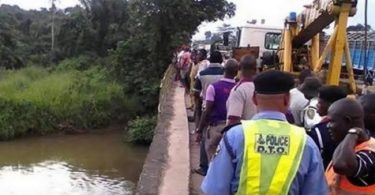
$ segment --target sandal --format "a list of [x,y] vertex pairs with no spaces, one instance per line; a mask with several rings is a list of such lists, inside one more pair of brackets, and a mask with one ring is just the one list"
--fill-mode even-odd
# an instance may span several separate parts
[[202,176],[206,176],[207,173],[200,168],[196,168],[198,169],[193,169],[192,172],[198,174]]

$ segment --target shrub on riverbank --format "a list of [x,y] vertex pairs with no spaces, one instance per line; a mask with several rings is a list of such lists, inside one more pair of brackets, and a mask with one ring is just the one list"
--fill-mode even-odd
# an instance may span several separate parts
[[156,116],[145,116],[143,117],[138,117],[135,119],[129,122],[128,126],[126,139],[130,142],[132,143],[139,144],[145,144],[147,145],[151,143],[153,139],[154,134],[154,130],[157,122]]
[[4,71],[0,72],[0,139],[5,140],[24,135],[29,133],[34,134],[44,134],[58,130],[62,126],[71,126],[75,128],[96,128],[105,126],[114,120],[123,120],[131,118],[135,113],[137,104],[135,98],[127,97],[123,92],[123,87],[117,83],[110,80],[106,72],[98,68],[92,68],[85,71],[68,70],[48,71],[45,69],[30,67],[17,71]]

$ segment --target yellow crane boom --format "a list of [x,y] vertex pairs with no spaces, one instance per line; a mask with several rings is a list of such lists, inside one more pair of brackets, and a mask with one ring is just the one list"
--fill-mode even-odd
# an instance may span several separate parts
[[[303,47],[309,40],[311,43],[309,49],[310,68],[316,72],[320,71],[323,63],[330,52],[331,55],[326,84],[333,85],[339,85],[343,56],[345,56],[346,62],[346,66],[349,76],[350,85],[353,92],[355,92],[356,88],[347,38],[347,34],[346,29],[349,17],[355,15],[357,2],[356,0],[314,0],[313,4],[305,7],[306,8],[297,18],[290,17],[286,20],[284,33],[283,34],[283,51],[282,55],[283,69],[284,71],[293,72],[293,67],[297,62],[292,61],[293,52]],[[322,30],[334,22],[335,23],[334,30],[322,52],[320,52],[320,40],[319,35]]]

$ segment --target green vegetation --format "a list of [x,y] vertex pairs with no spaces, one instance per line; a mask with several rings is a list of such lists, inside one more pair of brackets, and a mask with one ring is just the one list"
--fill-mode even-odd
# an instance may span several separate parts
[[113,120],[123,120],[132,118],[136,110],[134,109],[135,101],[124,95],[122,88],[118,83],[109,80],[106,72],[97,68],[92,68],[85,71],[77,71],[73,70],[65,71],[53,71],[49,72],[44,69],[31,67],[16,71],[3,71],[0,75],[0,124],[1,128],[0,135],[0,139],[8,139],[28,133],[37,134],[44,134],[58,129],[59,126],[73,126],[77,128],[96,128],[106,126]]
[[[199,25],[205,21],[213,21],[234,15],[235,5],[224,0],[204,0],[198,1],[180,0],[80,0],[81,5],[62,10],[57,8],[52,0],[50,9],[32,10],[26,11],[16,6],[0,5],[0,69],[5,69],[0,76],[0,139],[9,139],[29,133],[45,134],[57,129],[62,124],[67,124],[77,128],[93,128],[105,126],[114,120],[130,119],[136,116],[155,115],[158,102],[160,80],[172,57],[175,48],[189,41]],[[150,134],[143,132],[143,124],[148,128],[151,123],[139,122],[132,132],[141,131],[138,135],[145,135],[145,140],[149,140]]]
[[155,116],[146,116],[142,117],[138,117],[135,119],[129,122],[127,130],[126,140],[132,143],[141,144],[150,144],[152,141],[154,134],[154,130],[157,121]]

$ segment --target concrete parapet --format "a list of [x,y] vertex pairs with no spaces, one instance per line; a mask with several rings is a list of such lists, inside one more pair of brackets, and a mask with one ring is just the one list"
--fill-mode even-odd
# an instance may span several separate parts
[[184,93],[185,89],[178,87],[174,81],[175,70],[171,65],[166,72],[161,84],[161,88],[159,100],[158,115],[158,122],[155,131],[153,141],[151,145],[138,183],[137,194],[143,195],[146,194],[176,194],[180,195],[189,194],[190,157],[189,156],[189,135],[187,117],[184,99]]

